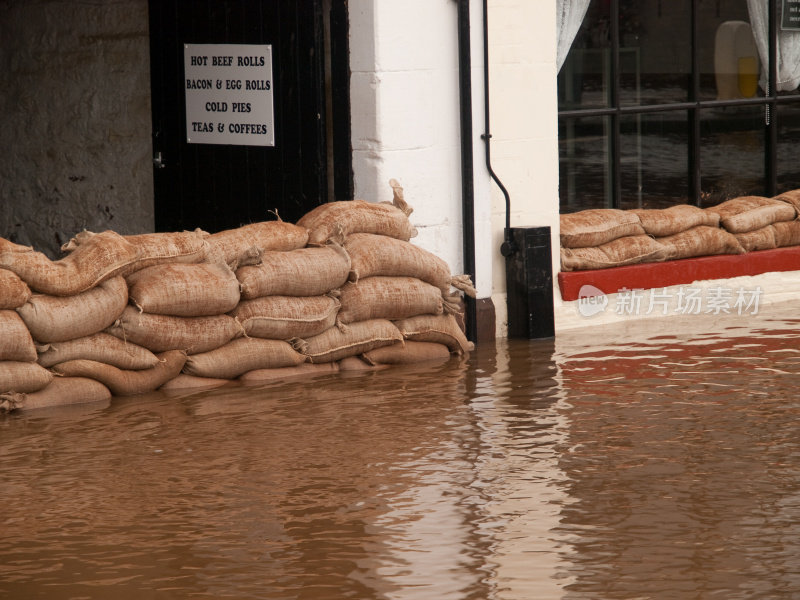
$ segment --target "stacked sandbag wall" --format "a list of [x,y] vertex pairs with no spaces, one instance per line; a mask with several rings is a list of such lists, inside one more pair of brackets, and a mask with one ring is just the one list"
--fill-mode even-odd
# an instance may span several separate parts
[[62,248],[67,256],[55,262],[29,248],[0,239],[0,409],[31,408],[92,401],[162,389],[181,389],[220,385],[233,380],[249,383],[284,377],[446,358],[471,350],[456,317],[462,317],[461,293],[475,294],[468,277],[452,277],[445,262],[408,241],[415,235],[401,188],[393,180],[393,203],[335,202],[317,207],[296,224],[269,220],[209,235],[203,231],[125,236],[111,232],[79,234]]
[[562,214],[560,218],[561,271],[587,270],[722,254],[742,254],[753,251],[800,245],[800,190],[794,190],[775,197],[745,196],[732,199],[715,206],[704,209],[688,205],[678,205],[664,209],[592,209],[569,214]]

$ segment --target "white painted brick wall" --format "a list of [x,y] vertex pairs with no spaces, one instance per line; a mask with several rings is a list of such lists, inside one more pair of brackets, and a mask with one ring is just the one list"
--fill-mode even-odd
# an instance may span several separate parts
[[[460,116],[459,105],[457,4],[451,0],[352,0],[350,4],[352,135],[354,172],[356,197],[372,201],[391,200],[390,178],[397,178],[403,186],[406,199],[415,210],[410,219],[420,232],[415,243],[446,260],[455,274],[463,272]],[[492,256],[498,252],[491,242],[491,224],[488,175],[480,136],[483,132],[483,93],[481,7],[479,1],[471,4],[471,22],[475,193],[476,247],[476,284],[481,298],[492,295]]]

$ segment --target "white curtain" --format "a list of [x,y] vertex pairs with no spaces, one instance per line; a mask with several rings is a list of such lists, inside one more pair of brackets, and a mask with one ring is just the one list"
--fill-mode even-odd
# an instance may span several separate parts
[[[780,13],[778,17],[777,70],[777,92],[795,90],[800,84],[800,31],[780,31]],[[762,65],[760,83],[762,89],[766,90],[769,76],[768,63],[768,13],[767,0],[747,0],[750,21]]]
[[579,30],[589,5],[590,0],[557,0],[557,70],[560,71],[565,61],[571,46]]

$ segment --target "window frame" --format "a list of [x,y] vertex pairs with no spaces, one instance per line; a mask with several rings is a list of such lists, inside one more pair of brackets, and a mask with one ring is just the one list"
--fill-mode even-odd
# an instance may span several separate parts
[[611,208],[618,208],[622,205],[620,124],[621,118],[626,116],[673,111],[686,111],[689,126],[688,143],[688,184],[689,203],[699,207],[701,199],[701,113],[703,109],[737,106],[765,106],[764,132],[765,136],[764,165],[765,194],[770,197],[777,195],[777,157],[779,118],[778,104],[800,103],[800,95],[778,96],[777,91],[777,68],[778,0],[768,0],[768,52],[769,62],[767,91],[763,97],[722,100],[700,100],[700,77],[698,37],[699,33],[698,12],[700,0],[691,0],[691,71],[688,101],[648,105],[620,105],[620,53],[619,0],[610,0],[610,27],[609,106],[600,108],[558,110],[559,123],[575,118],[590,117],[608,117],[610,132],[607,138],[610,160],[608,165]]

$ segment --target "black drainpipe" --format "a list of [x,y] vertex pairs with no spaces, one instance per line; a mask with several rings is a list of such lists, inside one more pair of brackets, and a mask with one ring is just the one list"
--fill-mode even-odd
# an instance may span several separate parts
[[551,234],[549,227],[511,227],[510,220],[511,203],[509,193],[492,168],[490,150],[490,128],[488,14],[488,0],[483,0],[484,89],[485,133],[482,137],[485,143],[486,166],[491,177],[501,190],[505,198],[505,219],[504,240],[499,250],[506,260],[507,318],[509,338],[545,339],[554,336],[553,279],[552,267]]
[[503,193],[505,200],[505,218],[504,241],[501,247],[501,253],[505,258],[517,251],[511,234],[510,215],[511,207],[510,194],[494,171],[491,163],[490,146],[491,135],[490,130],[490,104],[489,93],[490,89],[489,76],[489,51],[488,28],[488,0],[483,0],[483,43],[484,65],[484,98],[485,134],[481,136],[485,143],[485,156],[487,169],[491,177]]
[[[458,8],[459,93],[460,113],[462,196],[463,246],[464,271],[476,284],[474,204],[473,154],[472,142],[473,134],[472,128],[471,69],[469,0],[457,0]],[[466,320],[466,335],[469,340],[475,342],[477,337],[477,328],[476,323],[477,315],[476,302],[474,298],[465,297]]]

